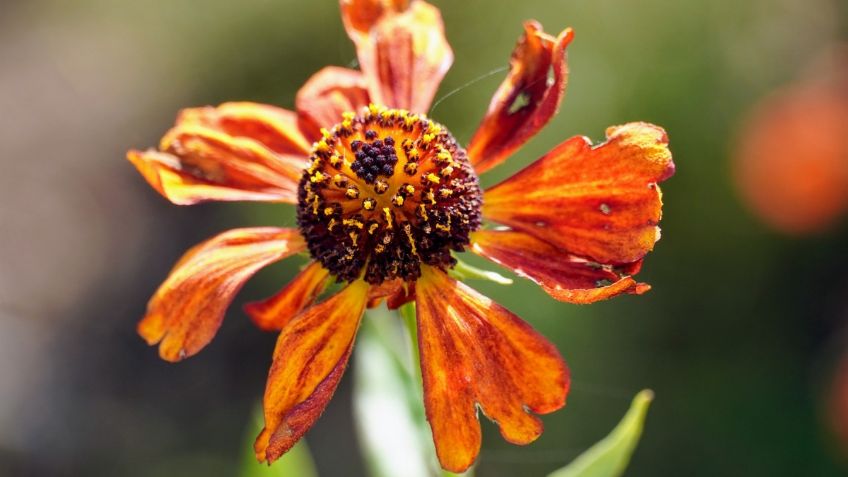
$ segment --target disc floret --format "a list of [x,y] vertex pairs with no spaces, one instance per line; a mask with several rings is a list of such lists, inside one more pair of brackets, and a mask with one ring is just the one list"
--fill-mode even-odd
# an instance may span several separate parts
[[469,234],[480,227],[482,198],[477,178],[464,151],[445,128],[423,115],[371,105],[360,113],[344,113],[343,121],[329,130],[322,130],[322,138],[314,144],[309,166],[299,184],[298,223],[312,256],[340,280],[349,281],[362,277],[372,285],[398,278],[409,281],[420,277],[422,263],[447,269],[455,264],[451,251],[462,251],[469,243]]

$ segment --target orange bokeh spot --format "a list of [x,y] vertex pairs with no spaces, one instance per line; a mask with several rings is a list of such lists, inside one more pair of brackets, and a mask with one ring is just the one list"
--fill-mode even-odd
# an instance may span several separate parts
[[817,232],[826,228],[841,217],[848,209],[848,102],[848,92],[828,83],[810,83],[797,85],[780,91],[765,99],[755,108],[741,132],[741,140],[735,155],[735,178],[744,200],[760,219],[779,231],[795,235]]

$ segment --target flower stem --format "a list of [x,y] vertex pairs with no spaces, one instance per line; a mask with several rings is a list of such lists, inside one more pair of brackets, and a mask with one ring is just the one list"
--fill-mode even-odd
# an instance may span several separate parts
[[419,349],[418,342],[418,334],[416,318],[416,309],[414,301],[401,306],[398,310],[408,334],[409,340],[411,371],[412,382],[416,385],[416,392],[419,396],[423,396]]

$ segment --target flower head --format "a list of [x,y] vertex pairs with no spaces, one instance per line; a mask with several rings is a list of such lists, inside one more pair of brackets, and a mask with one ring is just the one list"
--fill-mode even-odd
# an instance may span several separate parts
[[[157,150],[130,151],[128,157],[155,189],[175,204],[239,200],[285,202],[297,205],[298,229],[266,227],[230,230],[187,251],[152,299],[138,332],[169,362],[196,354],[211,340],[236,292],[259,268],[306,250],[313,261],[274,297],[245,307],[260,328],[280,331],[264,399],[265,427],[254,444],[258,460],[272,462],[292,447],[322,413],[344,372],[364,310],[385,301],[391,309],[415,301],[426,413],[442,467],[456,472],[469,468],[479,452],[481,436],[477,409],[497,423],[506,441],[527,445],[543,432],[538,415],[562,408],[569,388],[569,372],[555,347],[512,313],[446,273],[457,263],[453,253],[470,250],[534,281],[557,300],[586,304],[624,293],[641,294],[650,287],[632,279],[659,236],[661,201],[658,183],[674,174],[665,131],[654,125],[634,123],[607,129],[607,142],[594,146],[583,136],[567,140],[516,175],[482,192],[476,176],[504,161],[552,118],[562,98],[568,73],[565,50],[574,36],[569,28],[556,37],[546,34],[536,22],[527,22],[510,61],[510,69],[467,148],[461,147],[446,128],[425,116],[452,58],[437,8],[421,0],[341,0],[344,25],[355,44],[362,71],[330,66],[316,73],[296,95],[297,113],[250,102],[184,110]],[[320,297],[331,278],[346,284],[341,291],[320,302]]]

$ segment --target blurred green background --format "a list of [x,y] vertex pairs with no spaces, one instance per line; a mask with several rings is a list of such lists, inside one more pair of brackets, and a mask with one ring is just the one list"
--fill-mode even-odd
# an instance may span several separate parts
[[[343,31],[336,1],[248,0],[230,1],[5,0],[0,9],[0,261],[0,475],[118,475],[125,476],[236,475],[253,407],[261,395],[275,337],[253,328],[239,304],[271,294],[297,271],[298,259],[262,271],[240,294],[216,340],[201,354],[179,365],[166,364],[134,334],[146,301],[187,246],[235,225],[294,225],[291,207],[248,204],[175,207],[150,190],[123,157],[126,148],[154,145],[182,107],[245,99],[292,107],[297,88],[322,65],[353,65],[356,53]],[[745,111],[771,90],[792,81],[817,52],[848,34],[848,6],[836,0],[669,1],[433,0],[442,11],[456,59],[437,97],[506,64],[524,19],[536,18],[552,33],[571,25],[577,34],[569,49],[571,76],[560,114],[509,162],[481,180],[489,186],[575,134],[601,140],[607,126],[641,119],[666,127],[679,172],[664,185],[663,236],[639,277],[655,287],[648,294],[582,307],[555,302],[530,282],[519,280],[510,288],[484,282],[472,284],[521,316],[557,344],[573,371],[573,389],[566,409],[544,418],[546,433],[529,448],[506,444],[487,421],[478,476],[542,475],[561,466],[604,435],[618,422],[636,391],[648,387],[657,392],[644,435],[627,475],[750,476],[845,475],[847,466],[829,431],[823,405],[848,314],[848,219],[814,237],[787,238],[762,226],[740,201],[731,178],[731,155]],[[349,375],[322,418],[307,437],[321,475],[366,475],[352,423]],[[445,99],[431,114],[463,142],[469,140],[503,74],[494,74]]]

